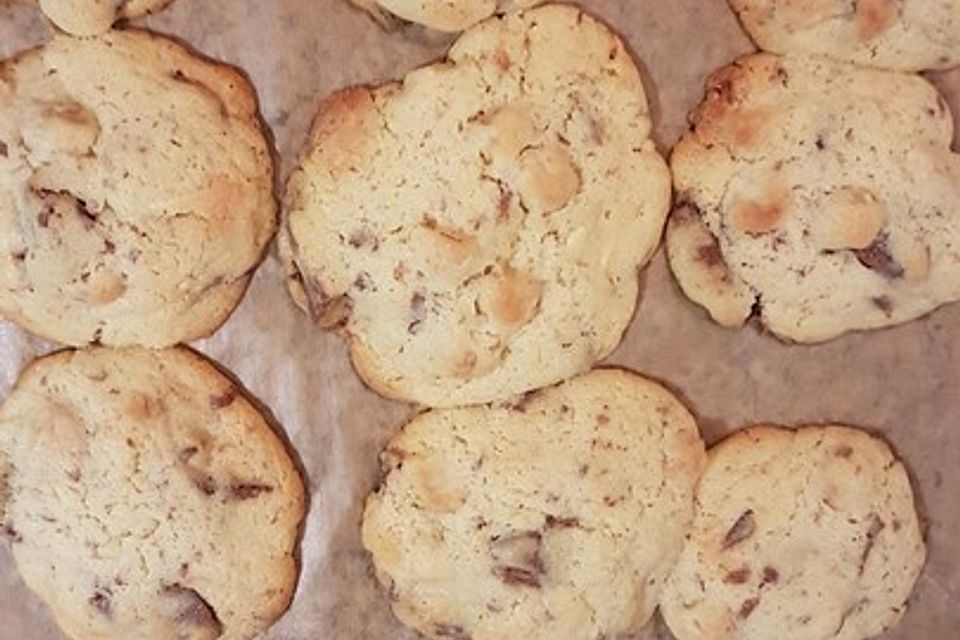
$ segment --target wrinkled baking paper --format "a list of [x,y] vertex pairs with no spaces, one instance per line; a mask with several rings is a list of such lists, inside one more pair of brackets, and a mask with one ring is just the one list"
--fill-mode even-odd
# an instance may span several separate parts
[[[645,273],[641,303],[624,342],[610,360],[667,382],[698,416],[705,436],[711,443],[733,429],[755,422],[793,424],[834,420],[864,426],[886,436],[909,465],[928,528],[930,556],[906,617],[886,639],[946,640],[960,635],[960,546],[951,539],[960,529],[960,326],[960,303],[896,329],[842,338],[816,347],[787,346],[751,327],[735,332],[713,325],[699,308],[684,300],[668,273],[661,251]],[[377,481],[379,449],[411,412],[408,407],[381,399],[359,383],[338,338],[315,329],[287,298],[276,257],[271,256],[259,271],[242,305],[219,333],[195,346],[233,371],[256,397],[268,406],[294,446],[309,477],[310,507],[302,543],[302,571],[296,597],[288,613],[264,637],[273,640],[403,640],[417,637],[396,623],[359,541],[359,522],[363,498]],[[242,67],[257,87],[264,117],[273,130],[284,177],[289,173],[319,99],[346,84],[385,82],[442,55],[450,40],[414,30],[386,33],[344,0],[176,0],[169,9],[144,21],[151,28],[183,39],[204,53]],[[606,20],[625,38],[644,70],[655,120],[655,139],[665,151],[686,127],[686,114],[700,99],[706,74],[752,48],[723,0],[583,0],[581,6]],[[54,640],[62,637],[42,604],[19,581],[8,549],[0,547],[0,640]],[[4,57],[50,37],[32,1],[0,0],[0,54]],[[6,396],[22,364],[52,348],[0,320],[0,399]],[[946,93],[955,112],[960,115],[960,70],[931,76]],[[654,624],[649,637],[670,638],[662,624]]]

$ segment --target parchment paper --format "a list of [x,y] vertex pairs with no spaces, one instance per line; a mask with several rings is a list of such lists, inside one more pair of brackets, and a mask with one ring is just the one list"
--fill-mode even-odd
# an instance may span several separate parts
[[[733,332],[714,326],[699,309],[684,299],[670,277],[661,251],[645,274],[642,302],[623,344],[610,360],[667,382],[698,416],[709,443],[732,430],[758,421],[791,425],[836,420],[864,426],[884,435],[909,464],[928,529],[930,556],[906,617],[887,639],[946,640],[960,637],[960,546],[953,542],[960,528],[960,383],[960,303],[893,330],[849,336],[818,347],[785,346],[753,327]],[[195,346],[232,370],[253,394],[269,407],[295,447],[308,476],[311,501],[302,544],[302,573],[293,607],[265,637],[275,640],[412,639],[393,618],[358,537],[362,499],[377,481],[377,452],[412,409],[380,398],[360,384],[337,337],[316,330],[287,298],[277,260],[271,256],[259,271],[242,305],[219,333]],[[273,129],[284,177],[290,170],[320,97],[348,84],[383,82],[440,56],[450,40],[415,31],[385,33],[344,0],[177,0],[168,10],[144,22],[152,28],[187,41],[206,54],[244,68],[258,89],[264,117]],[[686,114],[701,99],[703,78],[711,71],[752,48],[723,0],[581,0],[580,5],[609,22],[624,37],[643,66],[654,111],[657,143],[666,151],[686,126]],[[19,581],[8,549],[0,547],[0,640],[52,640],[62,638],[44,607]],[[31,2],[0,0],[0,57],[43,41],[50,35]],[[0,398],[5,397],[22,364],[51,347],[0,321]],[[959,70],[933,77],[947,92],[955,114],[960,114],[960,74]],[[650,636],[670,638],[660,623]]]

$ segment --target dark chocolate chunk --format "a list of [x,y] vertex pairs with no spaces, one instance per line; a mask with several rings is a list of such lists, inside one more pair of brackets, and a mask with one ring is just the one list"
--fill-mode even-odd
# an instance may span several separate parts
[[271,493],[274,489],[272,486],[260,483],[250,482],[240,483],[231,484],[228,489],[228,497],[233,500],[245,500],[254,499],[263,493]]
[[867,247],[862,249],[854,250],[854,254],[862,265],[889,279],[898,279],[904,275],[904,269],[894,258],[889,248],[887,235],[881,234]]
[[739,612],[740,617],[744,619],[748,618],[757,606],[759,605],[760,599],[756,597],[744,600],[741,606]]
[[235,401],[239,394],[238,388],[232,386],[222,394],[210,397],[210,405],[215,409],[222,409],[228,407]]
[[220,637],[223,633],[223,626],[209,602],[194,589],[176,583],[164,587],[162,591],[163,597],[173,599],[175,621],[180,628],[183,637],[211,639]]
[[540,555],[542,539],[540,532],[531,531],[505,537],[498,537],[493,539],[490,544],[490,549],[493,560],[493,573],[507,585],[515,586],[540,587],[544,569]]
[[744,584],[749,580],[751,573],[750,568],[745,566],[738,569],[730,571],[723,577],[723,583],[728,584]]
[[779,578],[779,572],[774,568],[770,566],[764,566],[762,574],[764,584],[774,584],[778,582]]
[[417,292],[412,295],[410,305],[409,323],[407,328],[410,335],[416,335],[420,330],[424,321],[426,320],[427,313],[424,294]]
[[886,525],[875,513],[872,517],[870,525],[865,535],[866,541],[862,555],[859,570],[859,575],[863,575],[868,558],[875,544],[877,537]]
[[93,607],[101,614],[110,618],[112,611],[112,593],[109,589],[103,588],[97,588],[92,596],[88,599],[88,603]]
[[556,517],[552,515],[547,515],[545,525],[547,529],[576,528],[580,526],[580,522],[578,518],[574,517]]
[[754,514],[753,510],[747,510],[740,516],[728,531],[723,542],[723,550],[726,550],[748,538],[753,534],[755,529]]

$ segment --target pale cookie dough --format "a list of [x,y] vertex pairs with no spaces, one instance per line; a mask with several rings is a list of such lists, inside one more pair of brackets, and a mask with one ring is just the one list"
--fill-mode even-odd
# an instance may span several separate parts
[[462,31],[496,14],[528,8],[540,3],[545,0],[349,0],[369,13],[380,23],[388,27],[399,19],[426,26],[439,31],[450,32]]
[[0,314],[42,337],[65,343],[164,346],[209,335],[227,318],[242,296],[276,224],[272,160],[259,121],[253,89],[237,70],[197,57],[169,39],[139,31],[117,31],[96,38],[76,39],[60,35],[47,45],[0,63]]
[[698,486],[693,530],[668,583],[660,606],[664,618],[678,640],[861,640],[874,637],[895,624],[905,612],[907,599],[925,561],[925,551],[907,472],[885,443],[861,431],[845,427],[829,426],[791,430],[768,427],[750,428],[727,439],[709,451],[709,462]]
[[709,78],[706,99],[693,116],[693,128],[673,150],[672,165],[679,206],[668,225],[667,246],[671,267],[685,293],[725,326],[738,327],[756,310],[763,324],[781,338],[802,342],[826,341],[848,331],[884,327],[912,320],[960,297],[960,155],[950,150],[954,124],[946,102],[928,82],[918,76],[859,68],[818,59],[757,54],[741,58]]
[[49,20],[65,32],[79,36],[97,35],[106,32],[116,21],[139,17],[160,10],[172,0],[38,0],[42,10]]
[[368,498],[363,523],[363,544],[371,551],[380,581],[389,589],[397,618],[430,638],[464,640],[586,640],[632,638],[652,616],[668,573],[679,553],[691,519],[694,486],[705,462],[704,447],[692,416],[669,391],[649,380],[621,370],[597,370],[555,387],[531,394],[515,407],[478,407],[429,411],[413,419],[381,454],[384,474],[380,488]]
[[40,359],[26,369],[0,413],[0,529],[9,540],[22,580],[46,602],[65,634],[78,640],[214,640],[246,640],[272,624],[288,606],[296,581],[295,547],[304,510],[304,489],[300,476],[279,438],[242,392],[210,363],[184,348],[159,351],[94,349],[65,351]]
[[501,399],[560,381],[586,369],[615,348],[632,317],[638,293],[638,271],[657,247],[670,199],[669,172],[649,137],[651,124],[640,75],[620,40],[596,20],[569,6],[553,5],[486,21],[461,37],[443,62],[411,72],[404,81],[375,89],[355,88],[336,93],[322,104],[299,167],[288,184],[281,250],[290,262],[293,294],[323,326],[343,327],[357,371],[380,393],[432,406],[449,406]]
[[824,55],[839,60],[867,66],[913,71],[949,67],[960,64],[960,0],[729,0],[745,28],[761,49],[782,54]]

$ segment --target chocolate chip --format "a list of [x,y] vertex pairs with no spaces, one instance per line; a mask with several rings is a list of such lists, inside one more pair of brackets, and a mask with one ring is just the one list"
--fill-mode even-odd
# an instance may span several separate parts
[[411,296],[410,306],[409,321],[407,331],[412,335],[416,335],[420,330],[424,321],[426,320],[426,308],[424,294],[417,292]]
[[740,516],[728,531],[724,539],[722,549],[727,550],[742,541],[748,538],[754,533],[755,529],[754,513],[753,510],[747,510]]
[[352,299],[346,295],[332,296],[327,294],[320,282],[314,278],[304,279],[304,288],[311,316],[319,327],[326,329],[337,329],[346,325],[352,313],[353,305]]
[[490,551],[494,562],[493,573],[504,583],[511,586],[523,586],[539,588],[544,569],[540,555],[542,539],[540,532],[530,531],[506,537],[497,537],[490,542]]
[[221,394],[210,397],[210,404],[213,409],[222,409],[228,407],[235,401],[238,396],[239,392],[236,387],[231,386],[228,390]]
[[90,209],[87,202],[72,195],[75,204],[74,209],[82,218],[86,227],[91,227],[98,220],[98,216]]
[[506,222],[509,218],[510,205],[513,195],[512,191],[505,187],[502,183],[498,181],[498,185],[500,192],[498,203],[497,216],[497,222]]
[[257,498],[261,493],[271,493],[274,489],[273,487],[265,484],[248,482],[249,483],[241,483],[231,484],[228,489],[228,494],[230,499],[239,501],[253,499]]
[[748,618],[754,610],[758,605],[760,601],[759,597],[754,597],[744,601],[741,606],[739,612],[740,617],[744,619]]
[[192,457],[198,453],[198,447],[194,446],[190,446],[181,450],[178,456],[179,460],[183,463],[187,463]]
[[868,558],[875,544],[877,537],[886,526],[882,519],[874,514],[869,527],[865,534],[866,542],[862,553],[859,570],[859,575],[863,576]]
[[888,317],[891,317],[893,308],[893,304],[891,300],[887,295],[872,297],[870,301]]
[[517,567],[494,567],[494,573],[501,581],[510,586],[522,585],[540,589],[540,582],[539,575],[535,572]]
[[768,566],[764,566],[762,574],[763,584],[774,584],[778,582],[779,578],[779,572],[775,568]]
[[355,249],[358,249],[364,247],[369,247],[373,252],[379,249],[379,241],[374,234],[367,229],[360,229],[352,232],[349,237],[348,241],[349,245]]
[[38,225],[42,228],[48,228],[50,219],[54,213],[54,208],[50,205],[45,205],[37,215],[37,219]]
[[217,487],[216,483],[212,476],[208,475],[198,475],[193,481],[195,486],[203,493],[208,496],[211,496],[216,493]]
[[434,634],[439,637],[450,638],[454,640],[471,640],[471,636],[469,636],[461,626],[453,624],[445,624],[439,623],[434,625]]
[[708,267],[723,265],[724,261],[722,251],[716,238],[713,238],[711,243],[698,247],[697,251],[696,260]]
[[545,524],[546,528],[551,529],[576,528],[580,526],[580,522],[578,518],[574,517],[557,517],[548,514],[546,517],[546,522]]
[[101,614],[110,618],[112,610],[112,593],[109,589],[103,588],[98,588],[88,600],[88,603],[96,609]]
[[777,65],[775,72],[775,76],[781,83],[783,87],[788,87],[789,76],[788,72],[781,66]]
[[25,261],[27,254],[26,250],[21,250],[11,254],[12,259],[17,262],[21,262]]
[[375,289],[372,278],[368,272],[359,272],[355,279],[353,285],[358,291],[365,291],[369,289]]
[[23,539],[20,533],[14,528],[12,524],[8,523],[3,526],[1,531],[3,535],[9,539],[11,543],[21,543]]
[[521,413],[525,413],[531,403],[540,395],[541,391],[539,390],[532,390],[525,393],[514,403],[510,407],[511,410]]
[[852,447],[848,445],[840,445],[835,448],[833,453],[837,457],[844,458],[848,458],[852,455],[853,451]]
[[1,141],[0,142],[0,157],[4,157],[4,158],[8,157],[8,147],[6,143]]
[[728,572],[723,579],[723,583],[728,584],[744,584],[749,580],[751,573],[750,569],[745,566],[744,567]]
[[887,234],[881,234],[867,247],[862,249],[854,250],[854,254],[862,265],[889,279],[899,279],[905,274],[902,266],[897,263],[889,249]]
[[821,151],[825,149],[827,145],[824,136],[821,134],[817,136],[815,143],[816,148]]

